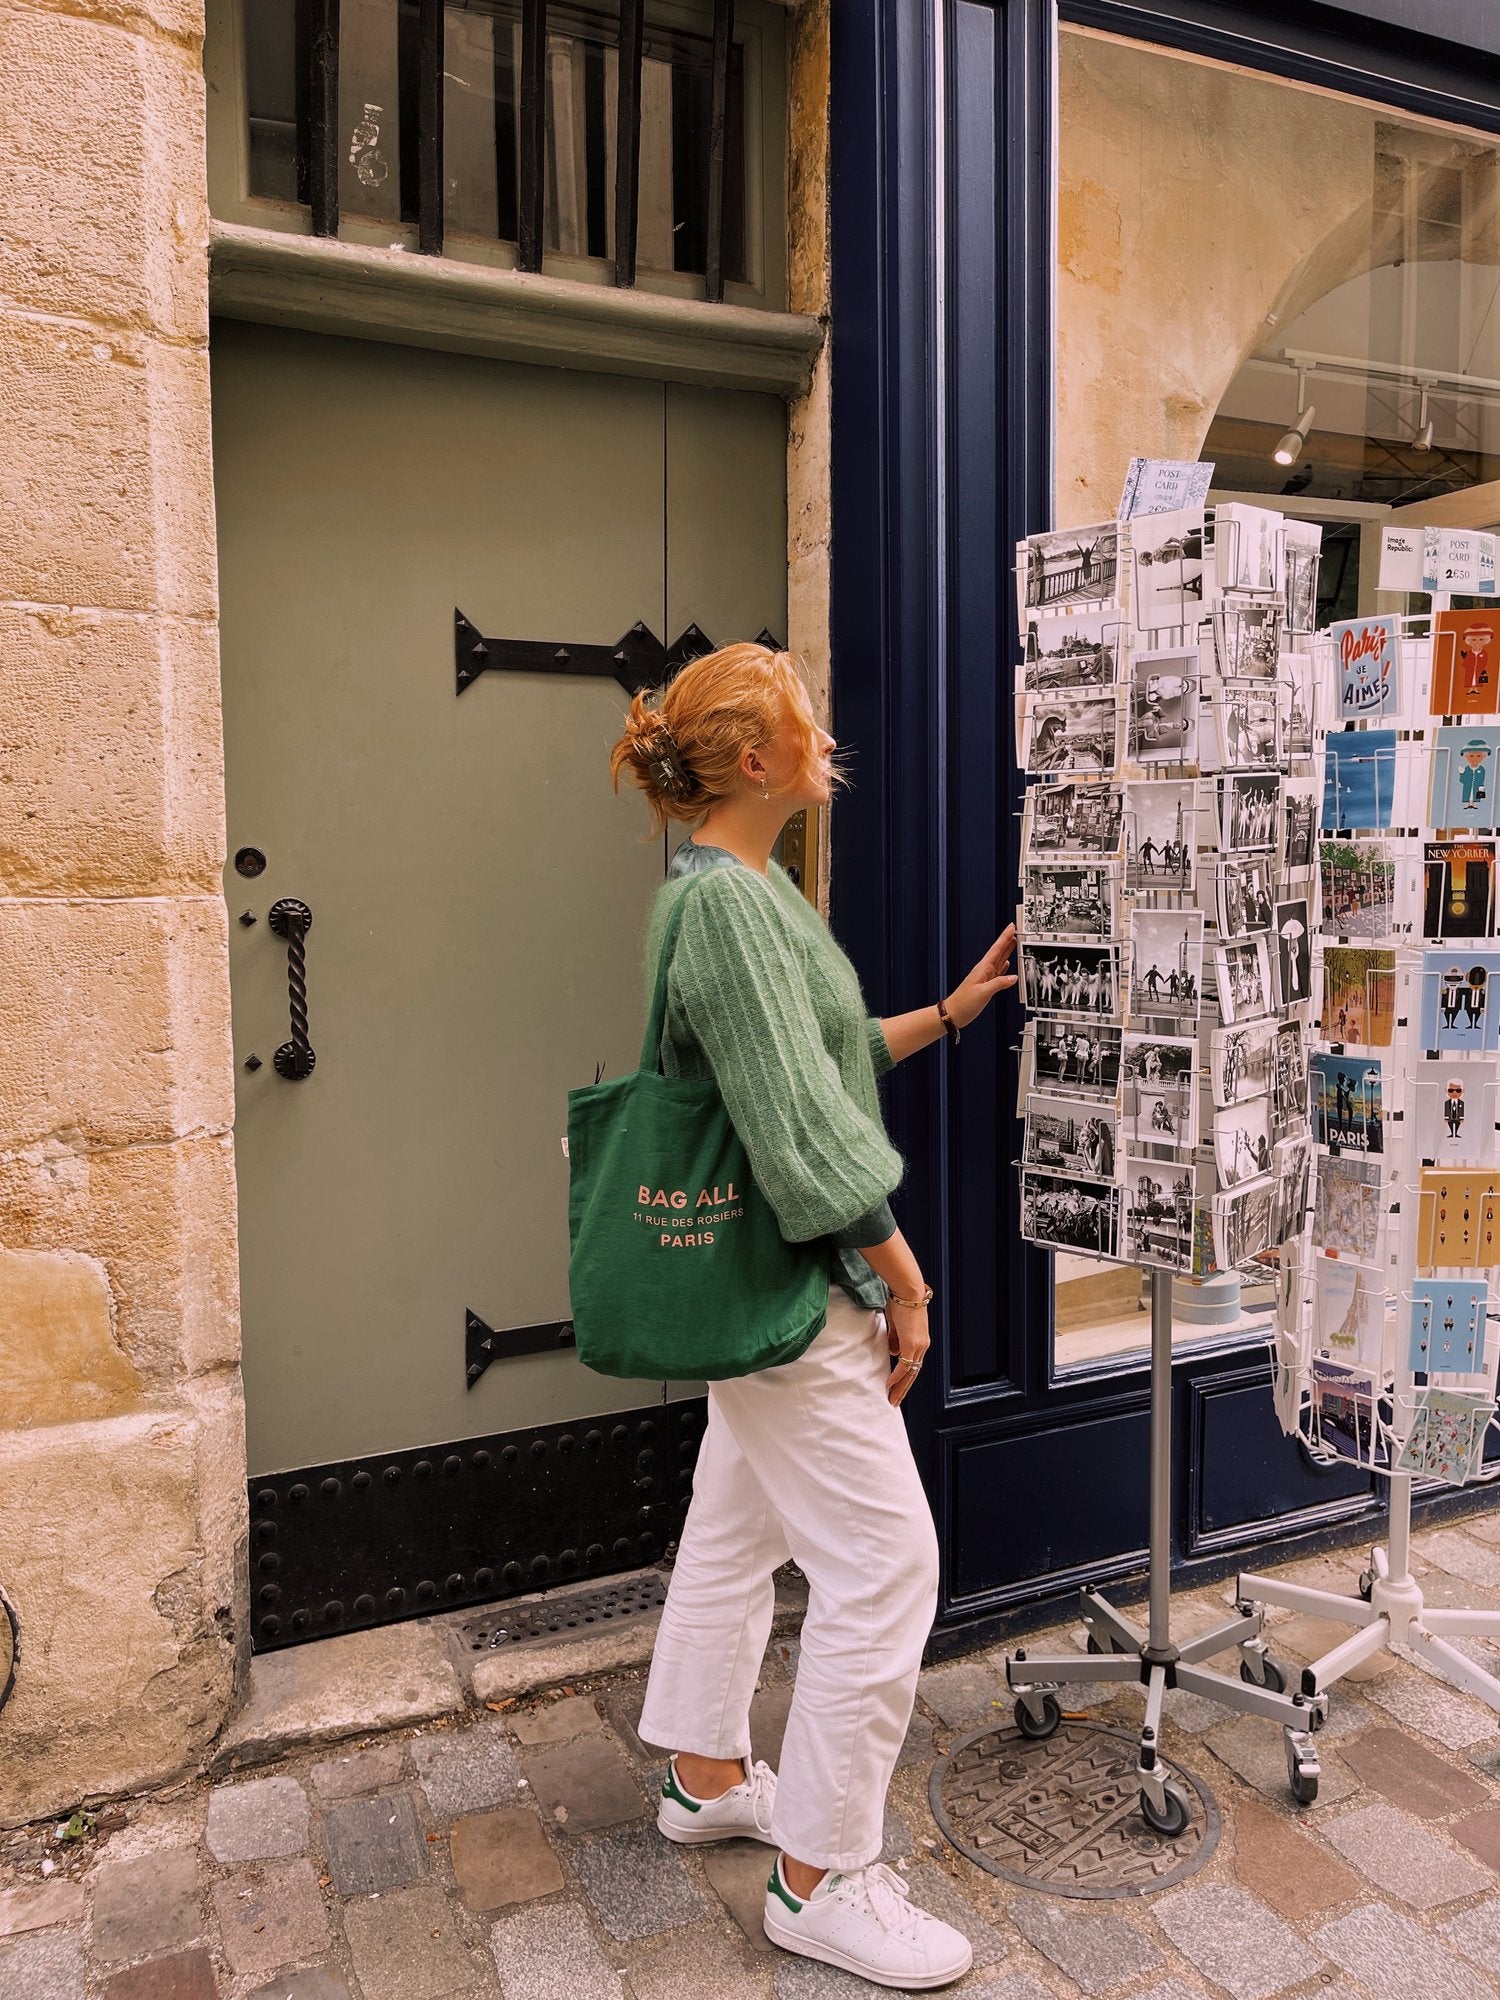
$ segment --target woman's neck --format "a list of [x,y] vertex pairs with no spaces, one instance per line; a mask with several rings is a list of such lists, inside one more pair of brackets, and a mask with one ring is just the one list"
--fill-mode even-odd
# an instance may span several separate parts
[[788,816],[779,814],[756,798],[743,804],[727,803],[713,808],[691,836],[696,844],[718,847],[761,874],[768,874],[772,851]]

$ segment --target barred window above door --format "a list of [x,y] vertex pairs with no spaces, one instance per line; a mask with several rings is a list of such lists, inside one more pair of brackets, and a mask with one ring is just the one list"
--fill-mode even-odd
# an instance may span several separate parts
[[771,231],[780,232],[784,74],[781,23],[757,0],[716,0],[623,0],[593,7],[568,0],[238,0],[244,154],[240,185],[249,202],[299,209],[313,233],[373,242],[382,227],[416,233],[415,249],[632,285],[638,280],[718,301],[730,284],[775,294],[781,258],[764,254]]

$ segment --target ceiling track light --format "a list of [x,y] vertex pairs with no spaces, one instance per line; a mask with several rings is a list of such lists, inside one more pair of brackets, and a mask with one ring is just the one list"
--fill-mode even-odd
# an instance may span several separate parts
[[1306,401],[1306,370],[1299,367],[1297,371],[1298,391],[1298,414],[1294,425],[1283,434],[1272,452],[1273,461],[1280,466],[1289,467],[1295,464],[1302,451],[1315,415],[1315,409]]
[[1416,451],[1424,453],[1431,450],[1433,445],[1433,421],[1429,413],[1429,387],[1425,384],[1421,387],[1417,427],[1411,443]]

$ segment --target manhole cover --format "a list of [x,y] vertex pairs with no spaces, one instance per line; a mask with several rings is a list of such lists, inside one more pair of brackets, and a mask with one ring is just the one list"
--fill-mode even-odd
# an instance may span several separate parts
[[1065,1722],[1045,1741],[1026,1739],[1012,1726],[987,1729],[962,1738],[934,1765],[929,1788],[933,1817],[952,1844],[981,1867],[1008,1880],[1060,1895],[1099,1898],[1147,1894],[1174,1884],[1204,1866],[1217,1844],[1221,1822],[1212,1796],[1193,1775],[1165,1759],[1167,1771],[1197,1795],[1198,1807],[1187,1830],[1174,1841],[1151,1831],[1140,1814],[1136,1738],[1089,1723]]
[[464,1646],[479,1651],[543,1642],[571,1632],[624,1624],[662,1607],[666,1597],[666,1579],[658,1573],[652,1572],[614,1584],[553,1593],[527,1603],[499,1604],[461,1623],[459,1628]]

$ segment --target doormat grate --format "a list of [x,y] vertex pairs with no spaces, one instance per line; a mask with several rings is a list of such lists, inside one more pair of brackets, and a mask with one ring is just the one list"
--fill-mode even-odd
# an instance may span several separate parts
[[615,1627],[635,1621],[660,1608],[666,1600],[666,1578],[654,1572],[609,1585],[558,1593],[530,1603],[494,1606],[479,1616],[464,1621],[459,1628],[465,1647],[477,1651],[532,1645],[604,1625]]
[[1138,1739],[1090,1723],[1066,1722],[1045,1740],[1026,1739],[1012,1726],[986,1729],[960,1739],[934,1766],[928,1791],[937,1826],[957,1849],[991,1874],[1051,1894],[1093,1899],[1148,1894],[1175,1884],[1204,1866],[1217,1846],[1221,1820],[1212,1796],[1191,1773],[1165,1759],[1166,1771],[1196,1796],[1194,1814],[1185,1832],[1173,1841],[1151,1830],[1139,1812]]

